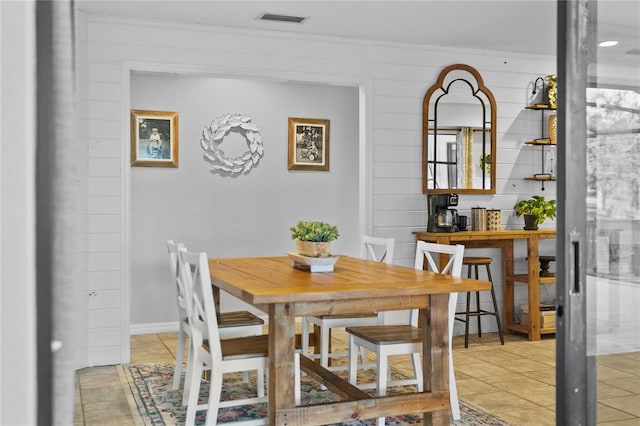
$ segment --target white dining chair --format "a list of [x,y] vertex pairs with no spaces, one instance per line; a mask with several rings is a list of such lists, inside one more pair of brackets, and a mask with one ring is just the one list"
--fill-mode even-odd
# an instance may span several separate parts
[[[357,361],[359,350],[363,348],[376,353],[377,373],[376,387],[378,396],[385,396],[388,386],[415,384],[419,392],[423,391],[423,376],[421,360],[422,344],[422,332],[418,327],[419,309],[412,309],[410,313],[409,324],[350,327],[346,328],[349,338],[349,357],[348,378],[350,383],[355,385],[357,381]],[[417,245],[414,265],[415,269],[422,269],[426,259],[427,269],[432,271],[459,277],[461,276],[464,245],[444,245],[418,241]],[[459,403],[453,366],[452,347],[452,336],[458,293],[450,293],[448,304],[448,327],[449,343],[448,347],[449,361],[449,378],[450,396],[452,417],[455,421],[460,419]],[[389,380],[390,370],[388,366],[388,356],[411,354],[414,372],[414,379],[398,380]],[[440,272],[436,255],[449,255],[449,260],[445,267]],[[384,418],[378,418],[377,425],[384,425]],[[363,388],[370,387],[366,385],[359,385]]]
[[[207,257],[205,253],[193,253],[182,251],[178,254],[181,257],[179,279],[185,287],[193,289],[191,303],[187,304],[192,345],[189,355],[189,367],[185,381],[185,393],[187,397],[187,411],[185,425],[194,425],[197,411],[207,409],[206,425],[216,425],[219,408],[267,402],[265,391],[264,371],[268,366],[268,335],[260,335],[228,339],[221,339],[218,324]],[[257,396],[240,399],[220,401],[224,373],[245,372],[257,370],[256,385]],[[202,379],[202,373],[206,370],[210,370],[209,389],[209,396],[206,404],[198,404]],[[299,353],[296,353],[295,366],[295,386],[294,393],[297,405],[300,401],[300,384]],[[268,419],[264,418],[248,423],[243,421],[242,424],[267,424]],[[224,422],[229,425],[235,422]]]
[[[183,361],[185,352],[188,348],[186,342],[190,332],[188,324],[187,303],[190,303],[191,295],[191,288],[185,287],[178,281],[179,265],[180,260],[179,251],[186,251],[185,246],[181,243],[177,243],[172,240],[167,240],[167,247],[169,255],[170,270],[172,275],[172,279],[176,288],[176,300],[177,304],[179,329],[178,334],[178,342],[174,367],[172,386],[173,390],[179,390],[183,368]],[[262,319],[248,311],[233,311],[233,312],[218,313],[218,324],[222,338],[231,337],[241,337],[262,334],[262,326],[264,322]],[[248,375],[244,373],[244,380],[248,382]]]
[[[320,338],[318,342],[320,363],[324,367],[332,370],[345,369],[345,366],[335,366],[329,367],[329,358],[331,330],[335,328],[343,328],[349,326],[361,326],[381,324],[383,319],[383,312],[373,312],[362,314],[353,314],[310,316],[302,317],[302,352],[305,356],[312,357],[309,353],[309,340],[310,324],[317,326],[320,331]],[[364,235],[361,240],[361,250],[360,257],[362,258],[391,264],[393,261],[395,242],[394,238],[383,238]],[[349,354],[345,352],[331,352],[331,357],[345,357]],[[362,363],[366,362],[364,348],[361,353],[362,355]]]
[[178,278],[179,268],[178,264],[179,260],[179,252],[186,250],[183,244],[174,242],[173,240],[168,240],[167,245],[169,256],[170,267],[172,278],[177,290],[177,295],[176,300],[177,304],[179,332],[178,333],[178,342],[173,373],[172,390],[179,390],[183,366],[183,360],[186,347],[186,339],[190,332],[188,324],[187,303],[190,303],[190,293],[183,287],[182,283]]

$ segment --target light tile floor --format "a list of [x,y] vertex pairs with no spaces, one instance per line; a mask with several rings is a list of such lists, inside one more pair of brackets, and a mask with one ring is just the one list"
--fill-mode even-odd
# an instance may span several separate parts
[[[555,340],[553,336],[544,336],[540,342],[529,342],[525,336],[514,334],[506,336],[505,346],[501,346],[497,335],[489,333],[480,338],[470,337],[469,348],[465,349],[463,338],[459,336],[454,338],[454,362],[458,387],[461,398],[497,416],[512,425],[532,425],[539,426],[555,424]],[[598,360],[598,387],[597,391],[598,407],[598,425],[640,425],[640,352],[601,356]],[[126,392],[121,386],[117,371],[115,366],[85,368],[77,373],[76,415],[76,425],[134,425],[135,421],[128,406]],[[156,334],[131,336],[131,363],[174,363],[177,333]],[[392,359],[392,366],[411,373],[411,363],[407,357]],[[345,334],[338,332],[333,335],[333,345],[346,347]]]

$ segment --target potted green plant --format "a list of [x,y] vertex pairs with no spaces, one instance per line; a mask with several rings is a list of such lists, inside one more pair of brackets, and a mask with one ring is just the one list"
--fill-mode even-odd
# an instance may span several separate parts
[[296,226],[290,227],[292,233],[291,238],[296,240],[296,249],[299,255],[313,257],[328,257],[330,254],[330,242],[336,240],[339,235],[337,227],[328,223],[317,221],[299,221]]
[[546,219],[552,219],[556,217],[556,200],[546,200],[544,196],[534,195],[531,198],[519,201],[514,206],[514,211],[517,217],[524,216],[525,224],[524,230],[537,230],[539,224],[543,223]]
[[484,154],[486,155],[481,155],[479,161],[479,165],[480,169],[485,171],[487,173],[491,173],[491,154]]

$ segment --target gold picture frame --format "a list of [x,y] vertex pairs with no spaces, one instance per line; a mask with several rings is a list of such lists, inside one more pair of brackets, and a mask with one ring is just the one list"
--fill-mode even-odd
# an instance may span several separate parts
[[290,117],[288,120],[288,170],[295,170],[329,171],[330,147],[330,121],[326,119],[321,119],[299,118]]
[[178,113],[169,111],[135,110],[131,110],[131,166],[140,167],[163,167],[178,168],[179,141],[178,136]]

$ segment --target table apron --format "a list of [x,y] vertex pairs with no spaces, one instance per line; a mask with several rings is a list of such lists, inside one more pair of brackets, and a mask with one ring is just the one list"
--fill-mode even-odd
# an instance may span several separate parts
[[429,307],[430,295],[414,295],[416,296],[376,297],[369,298],[337,300],[292,303],[295,316],[326,315],[348,314],[369,313],[373,311],[398,310],[417,309]]

